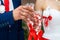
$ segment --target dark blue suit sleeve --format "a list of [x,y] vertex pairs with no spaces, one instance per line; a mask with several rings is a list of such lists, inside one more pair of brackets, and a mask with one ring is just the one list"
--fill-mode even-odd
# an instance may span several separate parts
[[11,10],[10,12],[5,12],[7,13],[0,14],[0,24],[4,24],[4,23],[12,25],[13,24],[14,24],[13,14]]

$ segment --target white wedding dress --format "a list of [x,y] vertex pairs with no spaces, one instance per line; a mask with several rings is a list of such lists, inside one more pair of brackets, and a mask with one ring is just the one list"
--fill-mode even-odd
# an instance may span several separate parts
[[[50,40],[60,40],[60,11],[59,11],[55,9],[53,9],[49,6],[44,10],[43,15],[44,16],[48,17],[50,14],[52,16],[52,20],[49,21],[48,27],[45,27],[45,25],[42,26],[44,26],[44,31],[45,31],[43,35],[44,38],[48,38]],[[44,24],[44,22],[42,23]]]

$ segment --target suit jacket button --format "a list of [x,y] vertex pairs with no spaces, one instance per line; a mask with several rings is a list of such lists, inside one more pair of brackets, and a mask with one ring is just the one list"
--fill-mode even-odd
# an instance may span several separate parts
[[11,28],[11,25],[9,25],[9,28]]

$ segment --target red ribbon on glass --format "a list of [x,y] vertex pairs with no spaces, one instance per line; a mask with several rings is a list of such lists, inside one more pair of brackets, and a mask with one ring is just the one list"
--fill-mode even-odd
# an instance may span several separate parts
[[49,17],[43,16],[44,20],[45,18],[44,23],[47,28],[49,20],[52,20],[52,16],[47,16]]
[[29,23],[30,30],[28,38],[28,40],[32,40],[32,38],[35,40],[49,40],[47,39],[42,37],[42,36],[44,32],[41,30],[40,31],[37,35],[36,32],[32,27],[34,27],[30,24]]
[[30,30],[28,38],[28,40],[32,40],[33,37],[35,39],[33,40],[37,40],[37,36],[35,30],[31,27],[34,27],[30,24],[29,23]]

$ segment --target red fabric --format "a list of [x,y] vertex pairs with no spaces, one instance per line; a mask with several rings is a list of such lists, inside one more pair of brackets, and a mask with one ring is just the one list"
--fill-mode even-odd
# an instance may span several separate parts
[[[47,39],[42,37],[43,33],[43,31],[41,29],[40,32],[37,34],[39,35],[37,35],[35,30],[32,28],[30,28],[29,37],[28,35],[28,40],[32,40],[32,38],[35,40],[39,40],[37,39],[42,40],[49,40]],[[33,25],[29,24],[29,27]]]
[[40,31],[38,34],[38,38],[41,38],[44,32],[41,30]]
[[9,0],[4,0],[4,4],[6,12],[10,11],[9,10]]
[[52,20],[52,16],[48,16],[49,20]]
[[30,30],[34,28],[31,27],[33,27],[30,23],[29,26]]
[[44,23],[47,28],[49,20],[52,20],[52,16],[47,16],[49,17],[43,16],[44,19],[45,17]]
[[45,26],[47,27],[48,25],[48,19],[47,17],[44,21]]
[[37,36],[35,30],[33,29],[31,29],[28,37],[28,40],[32,40],[33,37],[35,39],[33,40],[37,40]]
[[37,40],[37,36],[35,30],[31,27],[34,27],[30,24],[29,23],[30,30],[28,38],[28,40],[32,40],[33,37],[35,39],[33,40]]

